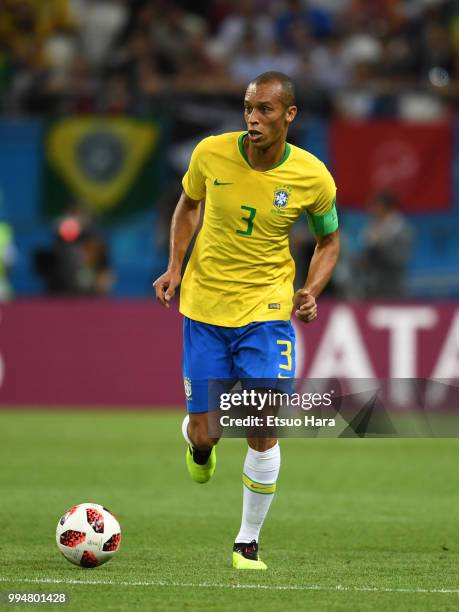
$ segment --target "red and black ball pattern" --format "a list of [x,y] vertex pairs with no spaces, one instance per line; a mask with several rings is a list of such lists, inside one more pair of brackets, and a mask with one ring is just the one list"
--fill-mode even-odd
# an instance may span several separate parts
[[78,507],[77,505],[73,507],[70,510],[64,514],[60,520],[60,525],[63,525],[68,518],[75,512]]
[[97,510],[93,508],[90,508],[86,510],[87,516],[87,520],[89,524],[96,533],[104,533],[104,518],[102,514]]
[[121,537],[121,535],[122,534],[118,533],[113,535],[104,543],[103,547],[103,551],[107,551],[111,552],[115,551],[119,548]]
[[85,541],[86,534],[82,532],[74,530],[68,530],[60,535],[60,543],[65,546],[73,548]]
[[98,565],[98,562],[96,557],[94,553],[89,551],[84,551],[80,561],[80,565],[84,567],[94,567]]

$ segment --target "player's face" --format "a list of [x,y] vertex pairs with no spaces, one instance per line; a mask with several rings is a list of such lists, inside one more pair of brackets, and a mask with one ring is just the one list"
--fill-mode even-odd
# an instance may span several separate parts
[[244,102],[244,116],[247,126],[249,142],[256,148],[265,149],[277,142],[285,140],[289,124],[294,120],[297,110],[295,106],[286,106],[283,98],[282,87],[280,83],[274,82],[262,85],[250,84],[246,92]]

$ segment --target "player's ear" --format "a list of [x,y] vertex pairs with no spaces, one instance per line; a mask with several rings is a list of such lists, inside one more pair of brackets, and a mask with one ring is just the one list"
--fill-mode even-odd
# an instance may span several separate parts
[[297,107],[292,105],[293,106],[289,106],[286,111],[286,119],[288,123],[292,123],[295,118],[297,113]]

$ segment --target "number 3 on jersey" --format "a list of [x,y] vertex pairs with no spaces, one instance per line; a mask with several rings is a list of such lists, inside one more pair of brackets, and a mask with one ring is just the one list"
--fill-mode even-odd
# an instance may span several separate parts
[[236,233],[241,235],[250,236],[253,231],[253,227],[254,223],[253,223],[256,213],[256,209],[252,207],[245,205],[241,205],[241,209],[249,212],[248,216],[243,216],[241,220],[247,223],[247,227],[243,230],[240,229],[236,230]]

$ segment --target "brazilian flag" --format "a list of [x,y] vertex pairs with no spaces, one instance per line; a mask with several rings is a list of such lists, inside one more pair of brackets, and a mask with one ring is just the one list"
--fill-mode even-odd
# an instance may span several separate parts
[[109,218],[114,218],[131,214],[143,208],[151,207],[159,192],[161,174],[159,147],[160,124],[150,120],[143,120],[127,117],[80,116],[66,118],[50,123],[45,133],[45,169],[43,199],[45,212],[51,216],[59,215],[67,209],[70,202],[83,201],[97,214]]

